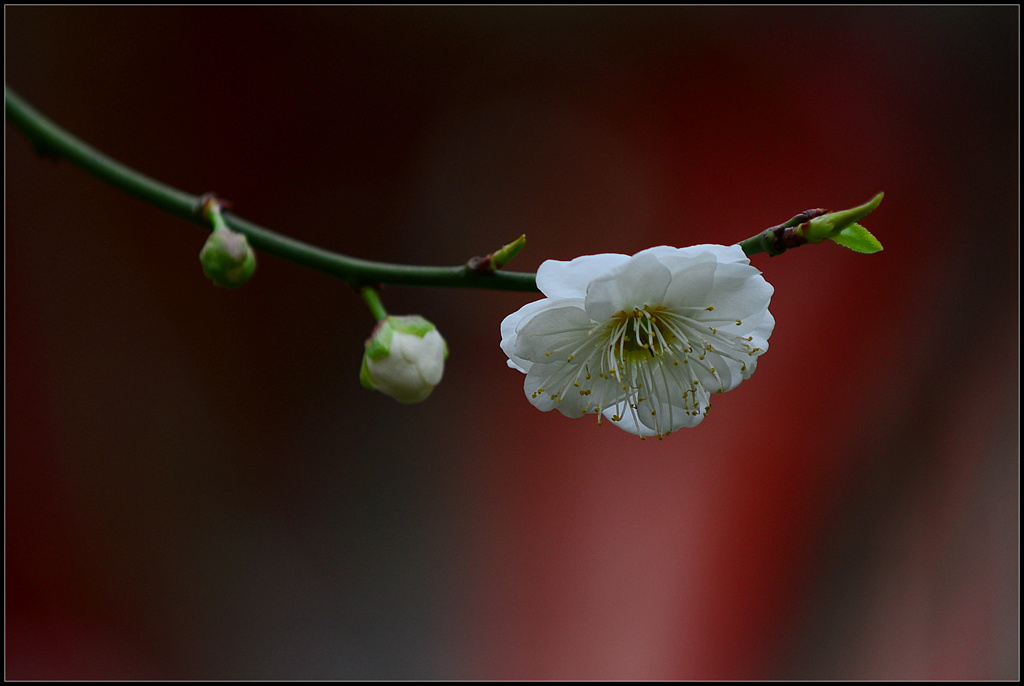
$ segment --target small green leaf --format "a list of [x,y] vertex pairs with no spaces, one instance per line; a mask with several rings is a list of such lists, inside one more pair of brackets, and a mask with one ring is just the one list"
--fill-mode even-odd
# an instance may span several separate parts
[[859,253],[870,254],[884,250],[881,244],[867,229],[855,223],[848,226],[835,235],[830,237],[830,239],[842,246]]

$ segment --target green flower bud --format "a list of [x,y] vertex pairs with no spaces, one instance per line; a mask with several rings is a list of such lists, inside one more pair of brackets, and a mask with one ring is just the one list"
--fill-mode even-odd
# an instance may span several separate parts
[[448,354],[446,342],[432,323],[420,316],[411,315],[407,316],[387,316],[379,322],[366,342],[359,379],[366,389],[379,391],[403,403],[419,403],[426,399],[442,378],[445,360]]
[[200,253],[200,260],[205,274],[217,285],[235,289],[245,283],[252,275],[256,267],[255,254],[244,235],[227,229],[215,229],[210,235]]

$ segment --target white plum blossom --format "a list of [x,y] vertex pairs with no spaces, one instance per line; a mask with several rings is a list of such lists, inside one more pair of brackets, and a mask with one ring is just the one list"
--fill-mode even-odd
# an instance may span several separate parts
[[546,298],[528,304],[502,321],[502,344],[509,366],[526,374],[525,393],[532,404],[545,412],[554,409],[571,418],[594,414],[635,435],[661,437],[681,428],[699,425],[710,407],[710,393],[730,391],[754,373],[758,357],[766,351],[775,320],[767,309],[774,289],[750,263],[739,246],[701,245],[686,248],[654,247],[633,255],[605,254],[584,256],[568,261],[546,260],[537,271],[537,285]]

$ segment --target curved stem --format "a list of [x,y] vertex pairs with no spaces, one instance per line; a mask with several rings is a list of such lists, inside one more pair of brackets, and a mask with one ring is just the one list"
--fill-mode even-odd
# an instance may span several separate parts
[[[531,292],[538,292],[535,273],[475,270],[466,265],[451,267],[412,266],[365,260],[326,250],[272,231],[235,215],[224,213],[222,218],[231,229],[245,235],[253,247],[303,266],[343,279],[356,289],[379,284],[475,288]],[[5,113],[8,120],[24,133],[39,154],[65,159],[113,186],[182,219],[209,228],[208,220],[203,216],[203,197],[188,194],[149,177],[111,158],[82,141],[42,115],[6,86],[5,82]],[[792,230],[801,223],[821,214],[826,210],[808,210],[777,226],[768,229],[738,243],[748,257],[763,252],[774,256],[808,241]],[[522,239],[505,248],[521,244]]]
[[[355,288],[376,284],[394,284],[424,286],[459,287],[534,292],[538,291],[534,273],[500,271],[484,274],[477,273],[465,266],[447,267],[412,266],[364,260],[329,251],[277,233],[230,213],[224,213],[224,219],[230,228],[247,236],[252,246],[262,251],[345,280]],[[202,217],[201,197],[188,194],[145,175],[111,158],[90,146],[45,117],[18,96],[5,83],[5,113],[8,120],[25,134],[39,154],[65,159],[107,183],[184,220],[209,228],[207,221]]]

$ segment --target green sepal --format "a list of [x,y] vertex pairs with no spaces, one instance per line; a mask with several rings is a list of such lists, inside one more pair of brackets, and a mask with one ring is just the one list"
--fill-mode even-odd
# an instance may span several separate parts
[[380,321],[366,342],[365,356],[375,360],[380,359],[390,354],[391,341],[396,332],[417,336],[423,338],[431,331],[436,329],[435,325],[419,315],[411,315],[397,316],[391,315]]
[[360,382],[363,387],[368,390],[375,390],[375,386],[371,377],[367,361],[367,357],[364,355],[361,366],[359,377]]
[[883,246],[869,231],[859,224],[854,223],[846,227],[836,234],[829,237],[829,239],[844,247],[859,253],[868,254],[876,253],[883,250]]
[[388,324],[390,317],[378,323],[370,337],[365,344],[364,369],[366,364],[365,360],[367,357],[371,359],[380,359],[390,354],[390,345],[395,329]]
[[422,338],[431,331],[437,329],[434,324],[419,315],[390,316],[394,330],[403,333],[415,335]]

